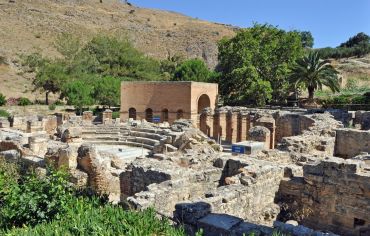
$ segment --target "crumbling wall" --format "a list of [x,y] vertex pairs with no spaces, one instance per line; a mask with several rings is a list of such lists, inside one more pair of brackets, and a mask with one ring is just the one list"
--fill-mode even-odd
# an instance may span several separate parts
[[335,146],[334,151],[334,155],[339,157],[346,158],[350,158],[354,157],[362,152],[370,152],[370,131],[357,130],[353,129],[337,129],[336,132]]
[[298,114],[284,114],[276,119],[276,140],[277,142],[281,142],[283,137],[295,136],[298,135],[302,134],[304,130],[306,130],[314,124],[315,122],[314,120],[308,117]]
[[281,183],[278,197],[283,208],[280,217],[284,220],[293,218],[304,225],[315,229],[328,230],[343,235],[369,235],[370,223],[370,168],[360,161],[346,160],[334,157],[317,163],[310,164],[303,167],[303,177],[294,177],[289,180],[282,180]]
[[77,157],[78,164],[78,168],[82,170],[87,173],[88,177],[88,186],[93,190],[101,194],[108,194],[111,201],[119,201],[121,192],[120,187],[119,174],[112,170],[111,166],[111,162],[110,158],[105,158],[99,155],[97,151],[94,146],[88,145],[82,145],[78,151],[78,159]]

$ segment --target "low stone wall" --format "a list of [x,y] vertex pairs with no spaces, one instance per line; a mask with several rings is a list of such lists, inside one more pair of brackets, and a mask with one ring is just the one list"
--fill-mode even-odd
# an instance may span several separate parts
[[304,166],[304,170],[303,177],[295,177],[281,182],[279,193],[280,204],[284,206],[279,217],[284,220],[290,219],[294,219],[307,226],[315,229],[328,230],[338,234],[351,236],[352,235],[369,235],[370,231],[370,166],[363,166],[365,162],[349,160],[345,160],[333,157],[324,161]]
[[334,155],[339,157],[346,158],[350,158],[354,157],[362,152],[370,152],[370,131],[357,130],[353,129],[337,129],[336,132],[335,146],[334,151]]

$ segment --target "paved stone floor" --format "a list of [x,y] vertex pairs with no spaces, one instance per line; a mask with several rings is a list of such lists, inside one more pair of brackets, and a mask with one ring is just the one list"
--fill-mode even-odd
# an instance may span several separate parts
[[123,159],[129,159],[133,158],[134,159],[138,157],[144,156],[144,157],[148,155],[150,151],[150,150],[143,148],[135,147],[131,147],[123,145],[96,145],[98,151],[101,152],[108,153]]

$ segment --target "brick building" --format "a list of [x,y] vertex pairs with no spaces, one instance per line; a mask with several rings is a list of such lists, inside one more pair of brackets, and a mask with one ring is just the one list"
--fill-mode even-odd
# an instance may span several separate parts
[[210,107],[211,109],[215,109],[218,96],[218,84],[186,81],[176,82],[164,82],[150,81],[140,82],[142,81],[128,82],[124,81],[121,85],[121,106],[120,117],[122,122],[131,118],[136,120],[145,119],[150,122],[157,121],[162,122],[166,121],[170,123],[179,118],[190,119],[197,123],[199,115],[204,108]]

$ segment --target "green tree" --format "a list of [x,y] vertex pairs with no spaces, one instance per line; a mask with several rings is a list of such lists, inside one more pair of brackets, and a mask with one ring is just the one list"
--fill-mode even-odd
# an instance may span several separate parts
[[285,100],[289,83],[286,78],[290,71],[290,67],[298,57],[303,54],[303,50],[300,35],[296,32],[288,32],[269,25],[262,25],[256,24],[252,28],[240,30],[235,37],[228,39],[223,39],[219,44],[219,63],[217,70],[221,73],[219,82],[221,94],[226,102],[230,104],[239,104],[247,102],[257,105],[263,105],[268,101],[272,99],[276,102]]
[[94,90],[93,86],[86,81],[85,81],[81,79],[79,80],[74,80],[68,83],[63,87],[62,96],[66,98],[67,100],[67,104],[75,106],[81,114],[82,112],[83,107],[91,105],[95,104],[94,103],[93,94]]
[[59,35],[56,40],[55,39],[54,45],[58,51],[63,57],[69,61],[73,60],[75,56],[79,53],[82,47],[82,44],[79,38],[75,37],[71,34],[64,33],[60,35]]
[[303,57],[297,60],[296,64],[293,68],[290,77],[291,82],[293,83],[296,88],[301,86],[307,89],[309,94],[309,100],[313,102],[315,90],[319,89],[321,90],[323,86],[327,86],[329,88],[334,92],[339,92],[339,88],[340,88],[338,76],[339,72],[335,70],[328,60],[321,60],[317,52],[310,52],[309,55]]
[[46,60],[41,64],[39,65],[36,71],[36,75],[33,83],[35,90],[40,89],[45,91],[45,103],[49,106],[49,93],[58,93],[69,78],[66,72],[66,66],[62,61],[58,60],[50,61]]
[[163,75],[163,77],[166,79],[164,80],[169,80],[173,78],[177,67],[184,61],[184,58],[182,56],[178,55],[173,55],[175,56],[168,56],[168,58],[160,62],[160,70]]
[[96,100],[99,104],[104,105],[111,107],[111,106],[118,105],[120,102],[120,88],[121,80],[117,78],[111,77],[105,77],[95,81],[95,87],[94,96]]
[[370,44],[370,36],[362,32],[361,32],[350,38],[345,42],[339,45],[341,46],[338,47],[346,47],[348,48],[353,47],[362,43]]
[[207,82],[209,81],[211,73],[207,66],[206,65],[203,60],[197,59],[191,59],[185,61],[178,66],[175,71],[174,76],[172,80],[175,81],[190,81]]
[[78,56],[80,59],[82,54],[84,59],[85,60],[92,61],[96,63],[94,66],[90,66],[86,71],[90,73],[97,73],[103,76],[124,77],[128,77],[143,80],[159,80],[161,77],[159,62],[146,56],[133,47],[131,43],[126,39],[121,39],[116,37],[102,36],[97,36],[87,43]]
[[302,43],[302,46],[306,48],[312,48],[314,44],[314,39],[310,31],[297,31],[300,35]]

